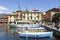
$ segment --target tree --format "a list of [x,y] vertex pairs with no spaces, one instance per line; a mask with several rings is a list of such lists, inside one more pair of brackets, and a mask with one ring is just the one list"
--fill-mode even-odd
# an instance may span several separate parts
[[60,20],[60,12],[59,12],[55,14],[54,14],[52,18],[52,21],[56,23],[58,23]]
[[55,14],[54,14],[52,18],[52,22],[53,22],[57,25],[54,25],[58,28],[57,29],[59,28],[58,25],[58,24],[60,20],[60,12],[59,12]]

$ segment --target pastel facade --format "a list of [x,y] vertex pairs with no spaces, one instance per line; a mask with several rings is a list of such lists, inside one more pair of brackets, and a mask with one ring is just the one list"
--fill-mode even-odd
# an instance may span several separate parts
[[53,15],[60,11],[60,9],[58,8],[53,8],[49,10],[48,10],[45,15],[45,20],[49,21],[53,21],[52,20]]
[[16,11],[15,13],[11,13],[8,17],[8,22],[10,23],[23,22],[34,22],[39,21],[40,23],[41,19],[41,16],[42,12],[37,11],[33,10],[35,11]]
[[16,21],[16,14],[15,13],[12,13],[8,14],[8,24],[11,23],[15,23]]

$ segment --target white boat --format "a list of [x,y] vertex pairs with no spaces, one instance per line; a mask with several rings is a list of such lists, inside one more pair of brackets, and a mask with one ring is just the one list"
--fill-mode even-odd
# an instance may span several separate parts
[[20,35],[18,36],[25,37],[52,37],[52,32],[36,32],[38,33],[33,32],[21,33],[19,32]]
[[[39,27],[41,28],[27,28],[29,29],[24,32],[18,32],[19,34],[19,36],[24,37],[53,37],[53,32],[49,32],[44,29],[45,28]],[[36,31],[37,29],[37,33]]]
[[32,24],[28,22],[19,22],[19,25],[18,23],[16,24],[12,24],[14,23],[10,24],[10,27],[29,27],[40,26],[37,24]]
[[29,24],[10,24],[10,26],[16,27],[20,27],[20,31],[18,31],[19,36],[22,37],[53,37],[53,32],[46,31],[44,27],[41,27],[37,24],[31,24],[33,25]]

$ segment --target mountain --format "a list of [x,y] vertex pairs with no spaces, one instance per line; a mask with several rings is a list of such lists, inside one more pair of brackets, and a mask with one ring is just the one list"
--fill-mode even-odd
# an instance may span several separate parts
[[4,18],[7,14],[0,14],[0,18]]

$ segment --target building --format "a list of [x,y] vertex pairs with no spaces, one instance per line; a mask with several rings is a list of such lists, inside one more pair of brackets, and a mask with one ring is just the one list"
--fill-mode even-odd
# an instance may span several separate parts
[[8,23],[12,23],[21,22],[32,22],[33,23],[42,21],[41,20],[41,16],[42,12],[37,11],[39,10],[26,11],[20,11],[22,10],[18,11],[17,11],[8,15]]
[[7,25],[8,17],[6,14],[0,14],[0,27],[4,26],[6,23]]
[[45,21],[52,21],[52,18],[54,14],[60,11],[60,9],[58,8],[53,8],[47,11],[46,12],[45,17]]
[[8,14],[8,24],[15,23],[16,22],[16,18],[17,16],[15,12],[10,12],[12,13]]
[[47,13],[43,12],[41,15],[42,22],[46,21],[45,20],[45,14]]

